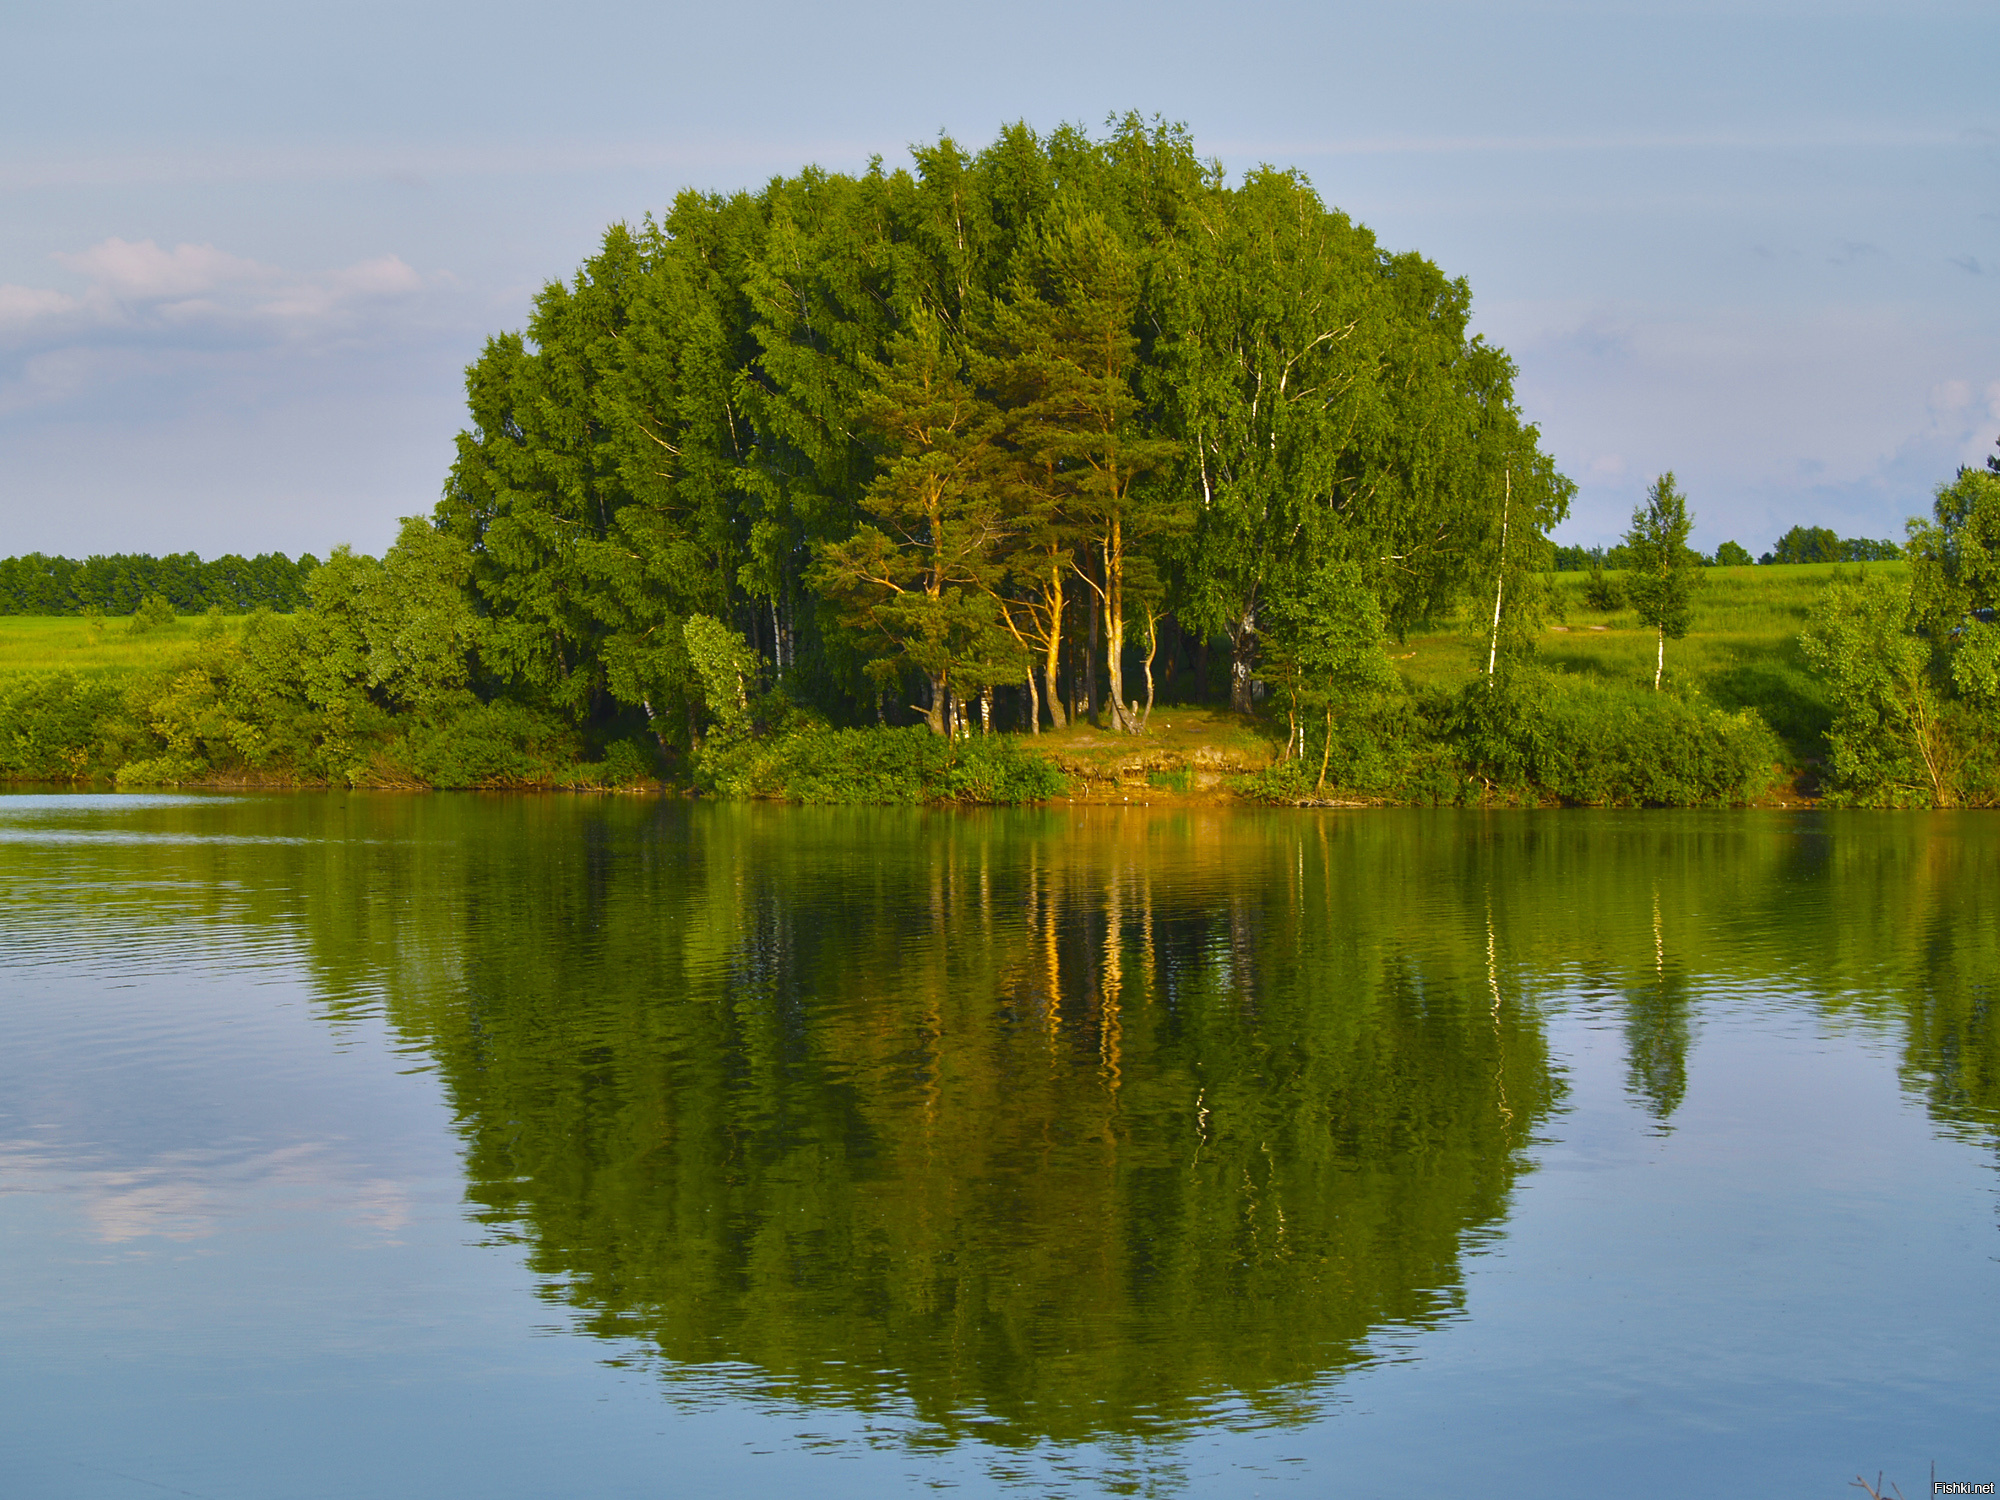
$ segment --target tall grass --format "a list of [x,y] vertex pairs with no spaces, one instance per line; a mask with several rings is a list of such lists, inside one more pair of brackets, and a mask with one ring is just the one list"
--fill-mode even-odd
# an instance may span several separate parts
[[173,626],[148,632],[133,632],[128,617],[60,617],[0,616],[0,680],[24,673],[67,672],[81,676],[128,677],[172,665],[188,654],[191,646],[218,628],[231,639],[240,637],[245,617],[181,617]]

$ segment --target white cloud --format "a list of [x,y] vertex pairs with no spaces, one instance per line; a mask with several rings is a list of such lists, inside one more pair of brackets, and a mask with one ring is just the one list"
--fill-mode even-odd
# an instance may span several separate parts
[[17,347],[90,331],[122,331],[139,336],[216,329],[281,338],[309,337],[318,332],[343,332],[369,304],[422,292],[426,279],[393,253],[325,271],[294,272],[228,253],[212,245],[183,243],[167,250],[152,240],[132,241],[113,236],[78,252],[55,254],[54,260],[87,283],[80,296],[54,288],[0,286],[0,336]]
[[120,299],[143,300],[188,296],[231,284],[268,281],[281,275],[273,268],[228,254],[210,245],[182,244],[167,252],[151,239],[131,242],[113,236],[79,253],[54,255],[56,262],[88,278],[95,288]]
[[[413,304],[427,293],[451,295],[441,278],[435,286],[395,254],[383,255],[327,270],[294,271],[230,253],[209,244],[162,245],[111,237],[78,251],[53,256],[63,269],[84,281],[81,289],[0,285],[0,418],[33,412],[43,418],[131,410],[135,379],[153,382],[164,367],[178,369],[183,395],[221,379],[228,361],[240,362],[256,350],[316,354],[337,348],[392,345],[410,338]],[[143,404],[159,407],[157,390]]]
[[7,284],[0,286],[0,325],[28,323],[74,311],[80,304],[78,299],[56,290]]

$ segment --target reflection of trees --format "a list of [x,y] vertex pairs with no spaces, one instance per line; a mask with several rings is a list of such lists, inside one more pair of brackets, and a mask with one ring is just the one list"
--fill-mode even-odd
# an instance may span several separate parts
[[1680,971],[1664,968],[1626,993],[1625,1028],[1628,1052],[1628,1086],[1654,1120],[1664,1129],[1684,1097],[1687,1084],[1687,1058],[1691,1040],[1693,999],[1688,979]]
[[1522,1145],[1552,1098],[1540,1034],[1515,1005],[1496,1012],[1454,973],[1396,958],[1364,889],[1326,858],[1256,824],[947,818],[674,808],[599,845],[600,859],[495,858],[471,884],[464,1007],[435,1012],[428,1040],[467,1133],[470,1191],[486,1220],[524,1235],[533,1265],[602,1332],[644,1337],[675,1362],[746,1361],[777,1389],[860,1401],[897,1391],[945,1425],[978,1414],[1001,1439],[1147,1429],[1226,1391],[1273,1403],[1356,1358],[1361,1341],[1384,1323],[1423,1325],[1456,1305],[1462,1236],[1502,1214]]
[[1687,1085],[1687,1061],[1692,1035],[1693,990],[1679,963],[1669,963],[1660,901],[1656,891],[1653,900],[1654,970],[1626,992],[1625,1019],[1628,1065],[1628,1087],[1663,1132],[1684,1097]]
[[[952,815],[470,797],[283,797],[117,814],[146,843],[9,846],[13,888],[43,893],[65,950],[112,953],[129,941],[260,943],[279,964],[302,948],[330,1019],[381,1003],[401,1044],[436,1068],[462,1123],[472,1198],[595,1330],[650,1341],[678,1362],[736,1361],[778,1391],[852,1402],[903,1392],[940,1423],[990,1417],[996,1437],[1143,1430],[1226,1390],[1275,1405],[1354,1358],[1371,1329],[1432,1319],[1454,1304],[1467,1230],[1495,1223],[1552,1094],[1535,996],[1575,987],[1617,998],[1636,1092],[1663,1121],[1680,1102],[1698,1006],[1719,993],[1802,998],[1834,1023],[1894,1031],[1907,1085],[1946,1129],[1999,1133],[2000,827],[1983,814],[1202,814],[1093,811]],[[20,906],[16,941],[37,941],[33,903]]]

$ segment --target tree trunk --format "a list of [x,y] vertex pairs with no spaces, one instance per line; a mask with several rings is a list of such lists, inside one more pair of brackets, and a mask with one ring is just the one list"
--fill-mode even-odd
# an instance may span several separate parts
[[1043,665],[1044,679],[1043,684],[1047,701],[1047,707],[1053,730],[1061,730],[1067,727],[1068,719],[1059,689],[1059,676],[1055,663],[1052,661]]
[[992,714],[994,694],[994,688],[990,684],[983,688],[980,696],[981,730],[982,736],[989,736],[992,732]]
[[1122,537],[1115,517],[1106,534],[1103,553],[1103,571],[1102,614],[1104,622],[1111,726],[1119,732],[1138,733],[1138,726],[1124,689],[1123,674],[1124,624],[1122,592]]
[[1505,491],[1499,560],[1496,566],[1496,586],[1487,671],[1490,680],[1494,675],[1497,665],[1497,646],[1503,599],[1505,557],[1509,528],[1511,500],[1511,466],[1506,470]]
[[1229,707],[1232,711],[1246,715],[1254,712],[1251,688],[1256,635],[1254,606],[1246,609],[1241,617],[1229,629],[1232,651]]
[[1197,702],[1208,702],[1210,658],[1210,634],[1204,629],[1197,643],[1194,669],[1196,680],[1195,695]]
[[1664,656],[1664,627],[1659,627],[1656,632],[1657,636],[1656,670],[1654,684],[1654,688],[1657,693],[1660,689],[1663,672]]
[[1041,732],[1039,698],[1036,685],[1035,667],[1031,664],[1024,683],[1029,732],[1037,735]]
[[1316,796],[1324,787],[1328,765],[1330,759],[1332,710],[1330,703],[1326,709],[1325,739],[1319,774],[1315,789]]
[[933,733],[943,736],[948,735],[950,727],[948,717],[949,694],[944,679],[938,676],[933,676],[928,679],[930,687],[930,700],[926,715],[926,723]]
[[1096,667],[1100,643],[1100,631],[1103,614],[1102,599],[1093,591],[1086,604],[1089,612],[1088,631],[1088,647],[1084,655],[1083,672],[1085,698],[1088,716],[1095,721],[1099,710],[1098,684]]
[[1158,651],[1159,641],[1158,618],[1149,609],[1147,613],[1148,624],[1147,637],[1147,648],[1143,663],[1146,688],[1146,704],[1144,712],[1139,717],[1135,732],[1143,732],[1150,719],[1155,701],[1155,683],[1153,671],[1153,664]]
[[1062,584],[1062,563],[1056,562],[1051,564],[1048,586],[1044,596],[1047,602],[1049,623],[1047,650],[1043,666],[1045,687],[1052,727],[1057,730],[1066,729],[1068,721],[1059,687],[1061,647],[1064,638],[1063,617],[1065,602]]

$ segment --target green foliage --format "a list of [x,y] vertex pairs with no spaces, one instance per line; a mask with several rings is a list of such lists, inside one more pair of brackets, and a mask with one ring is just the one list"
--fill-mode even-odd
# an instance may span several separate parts
[[697,784],[714,794],[730,797],[766,797],[813,804],[916,804],[936,800],[1004,804],[1045,800],[1066,790],[1063,776],[1048,760],[1025,746],[1018,736],[974,736],[950,740],[920,726],[889,729],[834,729],[807,724],[762,739],[705,745],[697,760]]
[[112,722],[123,706],[123,695],[115,684],[61,672],[0,679],[0,778],[30,780],[74,780],[107,773],[119,758]]
[[352,779],[363,784],[399,784],[405,770],[410,781],[438,789],[536,787],[560,782],[579,758],[580,745],[573,730],[550,715],[504,699],[482,703],[467,697],[455,711],[416,721]]
[[1759,798],[1768,788],[1780,747],[1768,728],[1754,712],[1726,713],[1669,695],[1574,675],[1521,669],[1496,679],[1480,679],[1466,687],[1453,708],[1447,730],[1454,753],[1466,771],[1494,793],[1588,805],[1710,806],[1739,804]]
[[1701,581],[1700,558],[1685,546],[1693,523],[1684,498],[1678,490],[1671,470],[1657,477],[1644,504],[1635,510],[1625,541],[1631,560],[1625,590],[1640,621],[1656,631],[1657,647],[1654,686],[1657,691],[1664,673],[1664,642],[1684,638],[1693,621],[1692,595]]
[[751,726],[752,697],[762,663],[741,636],[710,616],[694,615],[683,626],[687,658],[700,689],[702,703],[719,734],[734,738],[747,733]]
[[128,628],[131,633],[137,635],[176,628],[178,621],[173,605],[162,595],[155,593],[146,597],[131,614]]
[[1748,566],[1754,563],[1753,557],[1747,550],[1734,540],[1728,540],[1719,545],[1716,551],[1714,560],[1716,565],[1729,567]]
[[1294,174],[1257,170],[1235,188],[1200,162],[1184,129],[1127,116],[1102,140],[1012,127],[977,155],[946,139],[913,151],[913,170],[799,174],[729,198],[683,195],[662,222],[612,229],[570,282],[545,286],[526,330],[493,339],[467,376],[470,417],[436,522],[467,550],[486,627],[478,658],[497,686],[582,724],[637,708],[662,725],[705,696],[681,624],[698,615],[746,628],[768,680],[838,723],[863,721],[925,678],[934,730],[946,730],[949,702],[1039,672],[1038,690],[1061,724],[1066,636],[1095,622],[1115,723],[1139,727],[1123,678],[1169,612],[1192,629],[1228,628],[1245,708],[1262,614],[1325,560],[1357,564],[1393,630],[1502,577],[1505,613],[1531,603],[1542,533],[1570,492],[1514,406],[1507,357],[1470,334],[1470,290],[1418,256],[1387,254]]
[[1829,684],[1834,705],[1829,790],[1839,800],[1871,805],[1985,805],[2000,801],[2000,626],[1992,623],[1993,606],[2000,597],[2000,478],[1967,469],[1938,492],[1931,521],[1911,521],[1908,578],[1836,578],[1813,613],[1800,645]]
[[191,552],[160,558],[142,554],[97,555],[80,562],[38,553],[0,559],[0,615],[129,615],[150,595],[162,595],[178,613],[193,614],[218,605],[231,614],[267,608],[286,613],[304,604],[304,579],[319,564],[309,553],[295,562],[280,552],[247,559],[232,553],[205,563]]
[[1946,706],[1932,671],[1932,646],[1909,629],[1910,587],[1907,581],[1868,578],[1833,583],[1814,612],[1800,641],[1807,657],[1830,684],[1835,710],[1830,738],[1829,790],[1838,798],[1876,805],[1952,805],[1957,799],[1959,753],[1945,720]]
[[1782,536],[1772,549],[1757,560],[1764,564],[1799,564],[1882,561],[1897,559],[1902,551],[1893,541],[1864,538],[1842,538],[1827,527],[1808,527],[1795,525]]
[[1914,624],[1940,641],[1981,610],[1989,621],[2000,602],[2000,476],[1966,468],[1950,483],[1938,488],[1930,520],[1913,519],[1908,526]]
[[1590,609],[1607,613],[1614,612],[1624,607],[1627,601],[1624,586],[1615,576],[1607,574],[1601,562],[1594,561],[1583,589],[1583,600]]

